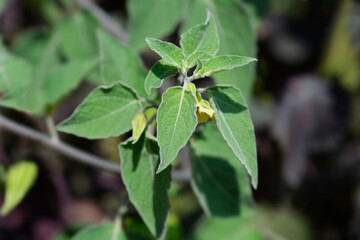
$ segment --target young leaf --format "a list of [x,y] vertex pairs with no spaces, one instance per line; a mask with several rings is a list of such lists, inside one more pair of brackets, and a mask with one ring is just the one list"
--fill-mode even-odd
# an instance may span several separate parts
[[[255,25],[250,15],[250,11],[244,1],[224,0],[213,0],[211,1],[195,0],[190,1],[186,8],[187,18],[183,28],[183,32],[195,25],[202,23],[206,16],[207,9],[209,9],[214,15],[220,38],[220,49],[218,54],[225,55],[229,54],[256,57],[256,36]],[[251,64],[231,71],[222,72],[214,76],[215,80],[219,83],[233,85],[240,89],[244,95],[245,99],[247,99],[251,96],[252,88],[255,77],[255,64]],[[264,0],[260,2],[264,5]]]
[[109,87],[100,87],[94,90],[75,111],[71,117],[62,123],[58,127],[59,130],[64,132],[71,133],[78,136],[93,139],[106,138],[112,136],[118,136],[130,130],[131,128],[131,122],[140,110],[141,109],[141,105],[133,91],[127,87],[124,86],[120,83],[116,83]]
[[181,11],[184,1],[174,0],[128,0],[127,3],[127,7],[130,19],[129,32],[129,36],[130,46],[137,51],[143,50],[146,46],[145,37],[151,37],[159,38],[169,34],[173,31],[180,19],[182,15],[182,11]]
[[71,240],[151,240],[151,239],[141,234],[132,232],[131,233],[127,232],[117,231],[116,228],[121,228],[121,226],[116,226],[115,224],[107,223],[109,224],[104,224],[100,225],[87,227],[82,230],[74,236]]
[[163,81],[176,75],[178,71],[177,68],[167,64],[162,60],[160,60],[152,67],[147,76],[145,80],[144,86],[146,90],[146,91],[149,95],[151,90],[153,88],[158,88],[162,85]]
[[180,87],[173,87],[168,89],[162,96],[162,102],[159,107],[157,117],[157,127],[158,141],[160,148],[160,155],[161,163],[157,171],[160,172],[171,164],[171,163],[176,157],[180,149],[185,146],[197,126],[196,107],[196,100],[194,96],[191,92]]
[[212,217],[218,217],[243,216],[252,211],[253,202],[252,193],[248,176],[245,169],[235,156],[224,140],[214,124],[206,124],[202,130],[193,137],[190,141],[192,149],[191,153],[192,173],[192,177],[191,184],[198,199],[206,214]]
[[201,78],[210,76],[216,73],[236,68],[241,67],[255,61],[257,61],[255,58],[238,56],[225,55],[223,56],[216,56],[209,59],[203,64],[201,68],[196,69],[195,74],[194,72],[195,79],[201,77]]
[[256,143],[253,124],[250,117],[244,98],[239,90],[231,86],[217,86],[206,89],[206,92],[210,99],[210,103],[215,112],[215,117],[217,126],[221,134],[236,156],[245,167],[247,171],[252,178],[252,184],[255,189],[257,187],[258,177]]
[[42,88],[43,94],[44,92],[46,104],[53,104],[57,103],[60,99],[78,86],[80,82],[84,77],[98,62],[94,60],[84,60],[82,61],[72,61],[68,63],[55,67],[51,73],[47,76],[45,78],[44,84]]
[[132,202],[147,226],[152,234],[158,239],[163,239],[166,232],[166,224],[168,215],[170,208],[169,191],[171,180],[171,165],[159,174],[155,172],[160,162],[158,152],[159,151],[157,143],[153,140],[145,138],[145,134],[144,133],[136,144],[133,144],[129,141],[119,145],[119,149],[120,153],[122,178],[129,194],[130,201]]
[[32,69],[30,65],[22,59],[13,57],[7,57],[3,58],[3,53],[1,53],[0,68],[0,92],[7,93],[14,91],[30,83],[31,79]]
[[131,143],[135,144],[138,141],[142,134],[146,126],[147,120],[145,114],[142,112],[138,113],[140,114],[135,115],[137,116],[132,120],[132,132],[133,142]]
[[8,170],[5,181],[5,201],[3,205],[0,210],[1,216],[5,216],[15,208],[22,200],[28,192],[33,185],[37,177],[38,169],[36,164],[32,162],[26,161],[22,161],[13,166]]
[[214,18],[209,11],[207,18],[204,24],[197,25],[193,27],[186,32],[181,35],[180,44],[182,48],[187,59],[187,63],[188,67],[193,67],[197,58],[205,54],[215,55],[219,48],[219,38]]
[[157,53],[162,59],[165,62],[179,69],[181,69],[185,60],[184,54],[183,54],[182,50],[173,44],[171,43],[152,38],[146,38],[146,41],[151,49]]
[[147,98],[149,97],[145,90],[144,85],[144,80],[146,77],[146,72],[144,68],[143,68],[137,55],[128,48],[102,31],[98,31],[97,35],[98,37],[100,53],[100,68],[102,83],[106,85],[110,85],[118,81],[119,81],[125,85],[131,87],[139,96]]

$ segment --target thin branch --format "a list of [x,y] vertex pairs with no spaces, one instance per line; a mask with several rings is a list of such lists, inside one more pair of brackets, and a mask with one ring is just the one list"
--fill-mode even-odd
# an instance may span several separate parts
[[[5,117],[0,114],[0,126],[9,131],[28,138],[37,141],[62,154],[80,162],[108,171],[120,174],[120,168],[119,164],[113,163],[108,160],[95,156],[91,154],[78,149],[60,141],[56,142],[51,140],[51,138],[46,135],[22,125],[11,120]],[[173,171],[173,180],[181,182],[188,182],[190,178],[190,174],[188,172],[178,171]]]
[[73,147],[62,142],[57,142],[53,141],[46,135],[24,126],[9,119],[1,115],[0,116],[0,126],[1,126],[10,131],[17,134],[31,139],[39,142],[67,156],[77,160],[83,163],[91,165],[111,172],[120,173],[120,168],[118,164],[112,163],[107,160],[100,158],[80,150]]
[[89,11],[101,24],[105,29],[107,31],[116,38],[123,43],[126,44],[128,43],[128,36],[126,31],[110,16],[103,10],[90,0],[75,0],[75,1],[80,7]]

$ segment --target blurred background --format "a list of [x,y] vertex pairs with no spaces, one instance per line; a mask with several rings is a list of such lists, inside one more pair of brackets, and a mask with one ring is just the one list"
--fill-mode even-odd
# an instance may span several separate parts
[[[219,10],[218,14],[228,15],[228,19],[223,21],[224,32],[230,24],[234,41],[229,43],[232,54],[258,56],[257,68],[237,73],[238,79],[245,75],[249,81],[238,85],[247,96],[256,132],[259,172],[259,188],[253,192],[256,203],[255,214],[249,219],[220,219],[204,220],[203,213],[188,183],[174,183],[171,190],[172,211],[169,221],[168,240],[186,239],[201,240],[264,239],[321,240],[360,239],[360,14],[360,0],[250,0],[244,1],[228,0],[224,1],[216,0],[214,4]],[[31,159],[39,165],[39,175],[34,186],[21,204],[8,216],[0,218],[0,240],[67,240],[85,225],[110,220],[116,215],[117,208],[126,201],[127,197],[120,176],[77,163],[29,139],[18,136],[2,128],[0,123],[0,162],[6,166],[20,159]],[[83,1],[63,0],[2,0],[0,28],[4,44],[10,51],[22,56],[31,56],[46,37],[47,31],[72,14],[84,8]],[[95,4],[129,33],[130,45],[135,51],[140,53],[145,66],[149,68],[158,58],[147,49],[143,40],[149,34],[178,44],[179,36],[188,26],[204,21],[206,12],[196,15],[197,0],[184,1],[187,5],[166,14],[157,11],[155,5],[148,8],[147,3],[143,0],[143,11],[152,13],[138,22],[135,14],[143,14],[127,1],[96,0]],[[60,135],[63,140],[79,148],[118,162],[117,146],[126,136],[98,141],[91,141],[67,135]],[[94,87],[93,81],[84,82],[61,103],[53,114],[56,123],[66,118]],[[13,110],[1,108],[3,114],[27,126],[46,132],[43,117],[38,118]],[[134,210],[127,214],[125,224],[140,231],[147,231]],[[145,22],[172,24],[159,32],[148,27]],[[227,4],[240,3],[243,9],[237,13],[234,9],[227,9]],[[231,76],[220,76],[216,81],[230,83]],[[243,18],[250,22],[252,30],[246,29],[241,24]],[[83,42],[89,42],[88,33],[81,27]],[[198,81],[197,86],[206,86],[209,81]],[[97,51],[96,45],[87,45],[91,51]],[[68,40],[77,39],[75,35],[68,35]],[[90,9],[86,14],[91,17],[93,13]],[[167,2],[159,0],[159,5]],[[204,0],[202,4],[213,2]]]

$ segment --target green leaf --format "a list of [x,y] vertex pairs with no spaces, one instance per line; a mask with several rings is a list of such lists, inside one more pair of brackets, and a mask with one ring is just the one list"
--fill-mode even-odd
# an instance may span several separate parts
[[181,35],[180,44],[182,48],[187,59],[187,64],[189,68],[193,67],[197,58],[205,54],[215,55],[219,48],[219,38],[214,18],[209,11],[207,18],[204,24],[197,25],[193,27]]
[[168,89],[162,96],[162,102],[159,107],[157,117],[157,127],[158,141],[160,148],[160,155],[161,163],[157,171],[160,172],[171,164],[171,163],[176,157],[180,149],[185,146],[197,126],[196,107],[196,100],[191,92],[180,87],[173,87]]
[[[229,54],[256,57],[256,44],[254,23],[246,5],[243,1],[231,0],[210,0],[206,1],[200,0],[193,0],[189,2],[186,12],[188,17],[183,28],[183,32],[195,25],[203,22],[206,17],[207,8],[213,13],[219,34],[220,38],[220,49],[218,54],[225,55]],[[255,63],[242,68],[220,73],[214,76],[215,80],[219,83],[233,85],[240,89],[247,100],[250,97],[252,92],[253,83],[255,79]]]
[[152,88],[158,88],[162,85],[163,81],[176,75],[178,71],[177,68],[167,64],[162,60],[160,60],[153,66],[146,77],[144,85],[147,92],[149,94]]
[[254,223],[254,220],[250,218],[209,218],[197,228],[190,240],[237,240],[241,239],[248,240],[265,240],[259,230],[258,224]]
[[170,65],[175,67],[179,69],[181,69],[183,66],[185,59],[184,55],[181,49],[172,43],[162,41],[157,39],[151,38],[146,38],[146,41],[151,49],[157,53],[162,59],[162,60]]
[[5,181],[5,201],[0,211],[1,215],[4,216],[11,212],[23,199],[35,182],[37,177],[38,169],[36,164],[32,162],[26,161],[22,161],[10,167],[7,173]]
[[146,72],[141,64],[139,59],[137,55],[130,50],[130,49],[111,37],[107,34],[101,31],[98,31],[98,37],[100,52],[100,70],[103,84],[110,85],[118,81],[131,88],[141,97],[149,97],[145,90],[144,85],[144,80],[146,77]]
[[63,52],[66,58],[69,60],[90,59],[96,57],[98,54],[98,47],[96,35],[96,30],[100,28],[100,24],[86,11],[77,11],[76,13],[67,18],[60,22],[57,28],[57,32],[59,36],[60,40],[60,48]]
[[133,144],[129,141],[120,145],[119,148],[121,160],[122,161],[121,166],[122,178],[129,194],[130,201],[132,202],[147,226],[152,234],[158,239],[163,239],[165,236],[167,219],[170,208],[169,191],[171,180],[171,165],[159,174],[155,172],[160,162],[158,153],[159,151],[157,143],[154,140],[146,139],[144,133],[137,143]]
[[71,239],[74,240],[151,240],[151,239],[147,237],[137,233],[124,233],[117,230],[114,228],[119,227],[112,224],[108,223],[110,224],[104,224],[95,226],[91,226],[86,228],[82,230]]
[[258,177],[256,143],[253,124],[251,120],[249,112],[247,108],[245,100],[239,90],[231,86],[217,86],[206,89],[206,92],[210,99],[210,103],[215,112],[215,117],[217,126],[221,134],[236,156],[245,167],[247,171],[252,178],[252,184],[255,189],[257,187]]
[[130,23],[129,30],[130,46],[137,51],[143,50],[146,46],[145,37],[151,37],[160,38],[171,33],[173,31],[174,31],[177,24],[180,20],[182,13],[182,7],[185,1],[179,0],[131,0],[127,2],[127,7],[130,17]]
[[131,128],[131,122],[140,110],[141,109],[141,105],[133,91],[127,87],[123,86],[121,83],[117,83],[109,87],[99,87],[93,91],[75,111],[71,117],[62,123],[58,127],[59,130],[65,132],[90,139],[95,139],[106,138],[112,136],[118,136],[130,130]]
[[72,61],[63,65],[60,65],[54,68],[52,72],[45,78],[44,84],[42,88],[45,95],[46,104],[54,104],[58,102],[58,101],[72,90],[76,88],[84,77],[97,63],[97,61],[91,60],[83,61]]
[[80,82],[84,77],[95,65],[97,61],[91,60],[83,61],[75,61],[62,65],[58,65],[45,75],[42,81],[33,77],[28,85],[14,91],[10,94],[1,99],[0,104],[4,106],[27,112],[34,114],[40,114],[44,113],[46,106],[55,104],[63,97],[79,85]]
[[[69,17],[61,21],[56,28],[57,33],[60,39],[60,49],[65,58],[70,61],[75,60],[84,60],[98,58],[99,54],[97,39],[96,34],[96,30],[100,28],[100,24],[93,18],[91,14],[86,11],[82,10],[76,12]],[[97,84],[101,83],[100,69],[98,67],[93,69],[88,75],[87,79]]]
[[17,56],[25,58],[33,67],[34,71],[33,72],[37,82],[41,82],[44,76],[48,74],[52,69],[52,67],[57,65],[61,63],[59,56],[57,51],[59,46],[60,40],[57,35],[57,34],[52,31],[46,30],[34,29],[27,31],[20,35],[16,42],[13,50]]
[[25,61],[19,58],[13,57],[3,57],[3,55],[7,53],[1,53],[0,68],[0,92],[7,93],[14,91],[30,83],[31,79],[32,69],[30,65]]
[[253,204],[252,193],[248,176],[245,169],[233,153],[224,140],[214,124],[206,124],[202,130],[193,137],[190,141],[192,149],[191,153],[192,173],[192,179],[191,184],[198,199],[205,212],[209,216],[216,217],[243,216],[253,211],[252,208]]
[[[18,36],[16,40],[12,50],[17,56],[22,57],[29,61],[31,64],[36,65],[38,64],[52,36],[52,32],[48,31],[50,30],[39,29],[36,28],[25,31]],[[57,58],[55,63],[58,63]],[[51,61],[55,59],[49,59]]]
[[[1,100],[0,105],[35,114],[41,114],[46,106],[45,96],[42,88],[46,80],[46,76],[50,74],[54,67],[59,64],[59,58],[57,52],[59,44],[59,40],[56,34],[51,32],[31,31],[22,36],[15,47],[15,52],[28,60],[28,62],[32,64],[33,68],[32,74],[29,83],[21,88],[14,91]],[[29,46],[35,47],[33,49],[28,47]]]
[[131,143],[135,144],[138,141],[146,127],[147,120],[145,114],[142,112],[138,113],[140,114],[135,115],[137,116],[132,120],[132,134],[133,142]]
[[241,67],[255,61],[257,61],[255,58],[238,56],[224,55],[226,56],[216,56],[209,59],[203,64],[201,68],[196,69],[194,73],[194,78],[202,78],[210,76],[216,73],[236,68]]
[[5,107],[12,108],[17,110],[22,111],[36,115],[41,115],[45,107],[45,96],[38,81],[33,80],[30,84],[22,88],[16,90],[11,93],[0,100],[0,105]]

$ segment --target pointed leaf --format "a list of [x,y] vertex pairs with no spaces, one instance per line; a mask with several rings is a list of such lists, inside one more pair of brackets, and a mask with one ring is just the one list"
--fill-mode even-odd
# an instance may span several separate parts
[[107,223],[109,224],[105,224],[87,227],[82,230],[74,236],[71,240],[151,240],[151,239],[139,233],[132,233],[116,231],[116,228],[120,228],[122,226],[116,226],[115,224]]
[[106,138],[112,136],[118,136],[130,130],[131,128],[131,122],[140,110],[141,106],[136,96],[131,89],[128,88],[119,83],[117,83],[109,87],[100,87],[94,90],[75,111],[71,117],[59,125],[58,129],[61,131],[73,134],[84,138],[95,139]]
[[179,69],[181,69],[185,60],[184,54],[180,48],[171,43],[152,38],[146,38],[146,41],[151,49],[157,53],[162,59],[165,62]]
[[[219,54],[230,54],[247,56],[252,57],[256,57],[256,37],[254,23],[247,6],[244,1],[230,0],[213,0],[209,1],[197,0],[191,0],[186,8],[187,18],[182,31],[185,31],[196,24],[202,23],[206,17],[207,10],[209,10],[213,13],[219,34],[220,38],[220,47]],[[241,90],[247,100],[251,96],[253,84],[255,77],[255,68],[256,64],[251,64],[244,67],[220,73],[214,76],[215,79],[218,83],[234,85]]]
[[149,94],[152,88],[158,88],[162,85],[163,81],[176,75],[178,71],[177,68],[167,64],[162,60],[161,60],[155,64],[151,69],[146,77],[144,85],[147,92]]
[[121,166],[122,178],[129,194],[130,201],[132,202],[147,226],[152,234],[158,239],[163,239],[166,232],[166,224],[168,215],[170,208],[169,191],[171,180],[171,165],[159,174],[155,172],[159,164],[158,145],[154,140],[146,139],[144,133],[137,143],[133,144],[129,141],[120,145],[119,148],[121,160],[122,161]]
[[197,69],[196,70],[194,74],[195,75],[194,79],[201,77],[201,78],[210,76],[216,73],[236,68],[241,67],[255,61],[257,61],[255,58],[238,56],[225,55],[223,56],[216,56],[209,59],[203,64],[201,68]]
[[231,86],[217,86],[206,89],[206,92],[210,99],[210,103],[215,112],[215,117],[217,126],[221,134],[236,156],[245,167],[247,171],[252,178],[252,184],[255,189],[257,187],[258,175],[257,162],[256,143],[253,124],[250,117],[244,98],[239,90]]
[[128,0],[127,3],[127,7],[130,19],[129,34],[130,42],[130,46],[137,51],[145,50],[144,49],[146,46],[145,37],[151,37],[160,38],[169,34],[174,31],[176,26],[180,20],[182,13],[182,6],[185,2],[181,0]]
[[1,215],[4,216],[13,210],[22,200],[28,192],[33,185],[37,177],[38,169],[36,164],[32,162],[26,161],[22,161],[13,166],[11,166],[7,173],[5,181],[5,201],[0,211]]
[[52,72],[47,76],[46,76],[43,87],[42,87],[45,98],[46,104],[55,104],[63,97],[78,86],[81,80],[83,80],[86,75],[98,62],[94,60],[83,61],[72,61],[63,65],[60,65],[54,68]]
[[192,177],[191,184],[198,199],[206,214],[212,217],[218,217],[243,216],[252,212],[253,201],[251,188],[249,179],[245,169],[233,153],[222,137],[214,123],[205,124],[203,129],[192,138],[190,142],[192,149],[191,153],[192,173]]
[[215,55],[219,48],[219,38],[214,18],[209,11],[207,18],[204,24],[197,25],[193,27],[186,32],[181,35],[180,45],[181,45],[185,55],[187,58],[187,63],[190,68],[195,64],[196,59],[200,56],[206,54]]
[[196,100],[191,92],[180,87],[174,87],[172,88],[168,88],[162,97],[162,102],[159,107],[157,117],[157,128],[158,140],[160,148],[160,155],[161,163],[157,172],[160,172],[171,164],[171,163],[176,157],[180,149],[185,146],[197,126],[196,107]]
[[131,88],[141,97],[149,97],[145,90],[144,85],[144,80],[146,77],[146,72],[142,65],[141,66],[140,60],[137,55],[130,50],[130,49],[111,37],[107,34],[101,31],[98,31],[98,37],[100,53],[100,70],[102,78],[102,83],[106,85],[110,85],[118,81]]

